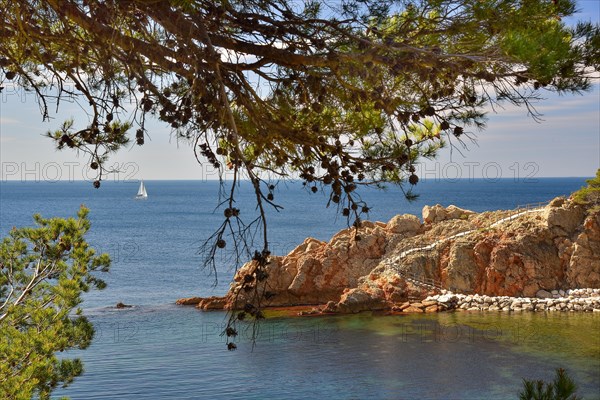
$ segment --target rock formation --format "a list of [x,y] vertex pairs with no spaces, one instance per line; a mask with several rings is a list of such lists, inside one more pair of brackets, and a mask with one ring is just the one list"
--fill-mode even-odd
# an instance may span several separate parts
[[469,215],[475,214],[474,212],[469,210],[465,210],[455,206],[451,205],[445,208],[437,203],[434,207],[426,206],[422,209],[422,214],[424,222],[429,224],[430,223],[439,222],[452,219],[468,219]]
[[[466,295],[532,297],[553,291],[580,288],[600,288],[600,212],[588,210],[564,198],[557,198],[541,209],[476,213],[453,206],[445,208],[439,205],[423,208],[423,223],[413,215],[397,215],[387,223],[366,221],[357,229],[346,229],[339,232],[327,243],[309,237],[286,256],[272,256],[267,267],[268,278],[261,289],[272,293],[268,306],[327,305],[328,311],[353,312],[368,310],[398,309],[430,312],[448,308],[443,302],[414,306],[416,300],[438,293],[443,289]],[[199,307],[207,309],[241,307],[251,299],[240,288],[251,267],[248,263],[238,271],[227,297],[199,300]]]

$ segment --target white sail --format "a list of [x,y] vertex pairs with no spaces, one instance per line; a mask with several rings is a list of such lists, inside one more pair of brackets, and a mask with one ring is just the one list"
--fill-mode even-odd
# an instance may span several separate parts
[[140,186],[138,192],[136,196],[137,199],[144,199],[148,197],[143,180],[142,180],[140,184]]

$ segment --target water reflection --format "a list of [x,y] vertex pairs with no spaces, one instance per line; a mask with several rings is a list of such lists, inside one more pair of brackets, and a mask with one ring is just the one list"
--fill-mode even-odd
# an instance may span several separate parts
[[91,317],[102,333],[90,348],[82,353],[87,372],[67,390],[60,393],[76,399],[130,399],[148,396],[158,399],[230,398],[237,395],[246,398],[345,398],[500,399],[517,396],[522,378],[551,379],[555,368],[566,367],[582,388],[578,393],[590,399],[600,392],[600,364],[598,339],[600,316],[593,314],[560,314],[444,313],[428,315],[380,316],[366,314],[317,318],[276,318],[263,323],[253,352],[249,333],[241,334],[238,352],[225,351],[225,338],[219,335],[225,322],[224,312],[201,313],[193,309],[166,306],[121,312],[98,312]]

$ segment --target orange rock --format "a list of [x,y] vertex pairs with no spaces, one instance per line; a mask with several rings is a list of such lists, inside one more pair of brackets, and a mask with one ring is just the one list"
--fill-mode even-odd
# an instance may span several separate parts
[[220,310],[224,309],[227,303],[227,298],[225,297],[212,296],[207,298],[202,299],[202,301],[197,304],[196,307],[203,310]]
[[[424,225],[414,216],[397,216],[386,224],[365,221],[357,232],[353,227],[340,231],[327,243],[309,237],[286,256],[271,257],[266,269],[269,279],[259,285],[268,284],[268,290],[276,294],[270,301],[269,306],[315,305],[333,302],[340,305],[339,311],[356,312],[367,309],[389,309],[408,298],[423,299],[436,291],[399,275],[397,268],[434,279],[445,287],[461,292],[494,295],[522,296],[533,295],[539,288],[600,287],[600,213],[587,211],[586,215],[569,201],[555,203],[542,212],[523,214],[491,229],[486,229],[493,223],[514,214],[509,211],[488,212],[472,215],[466,210],[436,206],[424,210],[428,223]],[[236,273],[234,285],[228,296],[233,299],[245,276],[253,273],[256,263],[247,263]],[[425,301],[416,304],[405,303],[394,308],[419,312],[427,308],[441,310],[442,306]],[[435,242],[438,244],[425,251],[417,251],[406,254],[399,260],[403,251],[426,246]],[[238,306],[252,299],[243,290],[239,295]],[[215,300],[202,303],[207,307],[217,307],[222,301]],[[459,237],[454,235],[466,231],[473,232]],[[357,233],[362,237],[360,241],[353,240]],[[185,298],[177,304],[187,304]],[[440,242],[443,237],[452,239]]]
[[424,310],[418,307],[409,306],[409,307],[404,309],[403,312],[410,313],[423,313],[424,311]]
[[196,305],[200,303],[203,299],[204,298],[198,297],[192,297],[190,298],[182,298],[177,300],[176,303],[176,304],[181,305]]

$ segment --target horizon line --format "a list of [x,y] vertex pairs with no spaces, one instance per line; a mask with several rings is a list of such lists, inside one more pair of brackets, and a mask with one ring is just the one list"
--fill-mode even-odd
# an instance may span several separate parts
[[[511,177],[500,177],[496,178],[480,177],[455,178],[433,177],[428,178],[426,177],[420,179],[419,183],[424,183],[430,181],[442,181],[451,183],[458,181],[485,180],[491,182],[512,180],[516,182],[534,182],[538,179],[585,179],[594,178],[593,174],[586,176],[541,176],[517,178]],[[200,179],[185,178],[153,179],[142,178],[138,179],[107,179],[100,181],[103,183],[139,183],[140,181],[157,182],[179,181],[202,182],[219,182],[219,179],[214,179],[198,178]],[[33,183],[39,183],[80,182],[91,183],[95,180],[73,179],[6,179],[0,179],[0,184],[10,182]],[[265,180],[267,181],[304,182],[300,179],[286,178],[281,179]],[[239,179],[238,177],[237,182],[250,182],[250,179]],[[393,182],[383,182],[382,184],[396,185]],[[231,179],[223,179],[223,182],[231,182]],[[368,183],[362,186],[370,186]],[[375,186],[375,183],[370,184]]]

